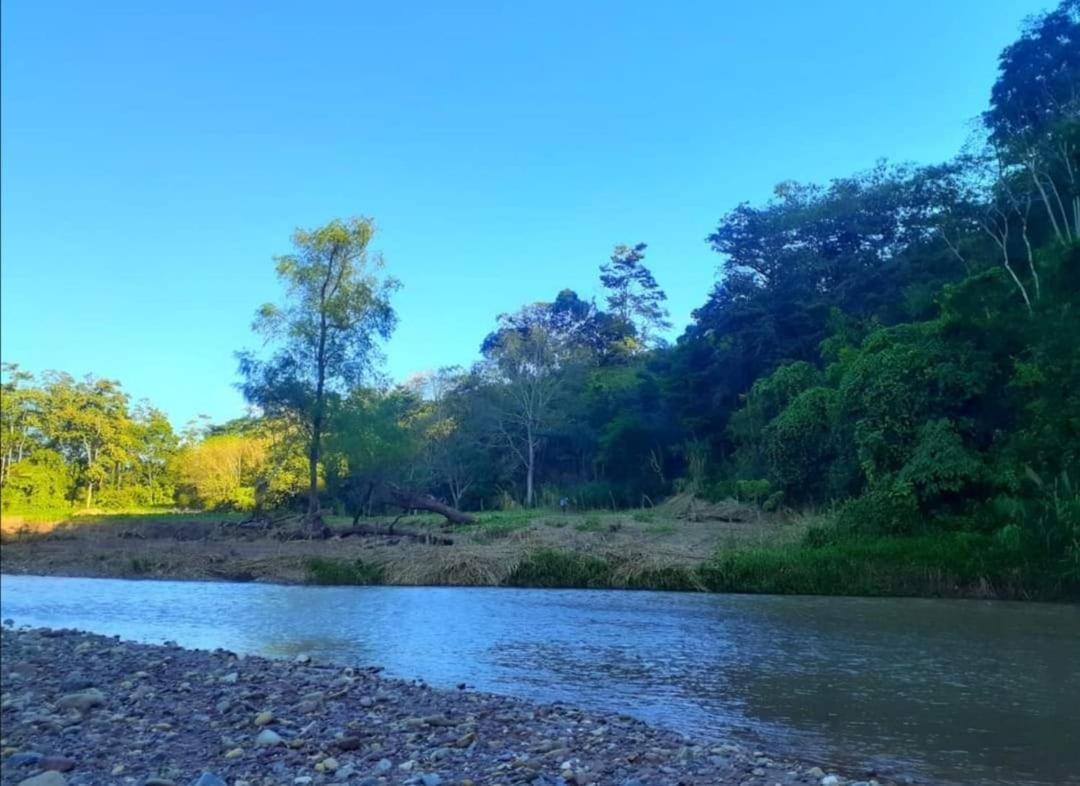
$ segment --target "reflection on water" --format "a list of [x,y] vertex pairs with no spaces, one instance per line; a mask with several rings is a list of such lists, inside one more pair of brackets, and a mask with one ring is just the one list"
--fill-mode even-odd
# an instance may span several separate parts
[[314,588],[262,585],[2,576],[0,614],[21,624],[74,627],[145,641],[174,640],[186,646],[285,656],[304,651],[322,659],[384,667],[389,674],[449,687],[464,682],[483,690],[624,713],[710,739],[744,733],[764,740],[769,749],[861,770],[910,775],[932,783],[1029,784],[1080,783],[1080,608],[988,602],[445,588]]

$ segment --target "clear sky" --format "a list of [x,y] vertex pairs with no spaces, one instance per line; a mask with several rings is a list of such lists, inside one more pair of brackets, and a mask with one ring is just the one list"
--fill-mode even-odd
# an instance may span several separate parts
[[1015,38],[1022,18],[1051,5],[1037,0],[795,0],[672,2],[194,2],[5,0],[2,9],[0,356],[35,371],[51,368],[117,378],[133,396],[150,398],[180,424],[200,412],[221,420],[244,412],[235,383],[235,349],[257,345],[248,328],[256,306],[277,295],[271,256],[287,251],[291,229],[350,215],[372,215],[380,229],[374,243],[405,286],[395,300],[401,324],[387,348],[387,372],[396,379],[440,365],[471,363],[497,314],[570,288],[598,295],[597,270],[615,243],[648,242],[648,262],[666,292],[679,330],[713,283],[718,260],[703,240],[722,214],[742,200],[762,201],[781,179],[822,180],[866,168],[879,158],[932,163],[957,150],[986,101],[1000,50]]

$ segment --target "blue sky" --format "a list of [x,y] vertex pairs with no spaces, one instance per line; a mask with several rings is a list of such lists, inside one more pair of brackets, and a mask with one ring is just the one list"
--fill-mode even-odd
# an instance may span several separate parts
[[850,0],[735,2],[239,3],[6,0],[2,12],[2,114],[0,118],[0,356],[35,371],[51,368],[118,378],[133,396],[150,398],[179,425],[200,412],[221,420],[244,412],[235,383],[235,350],[257,345],[248,328],[256,306],[278,294],[270,257],[287,251],[290,231],[338,216],[370,215],[381,228],[374,243],[404,287],[395,300],[401,324],[387,347],[387,372],[395,379],[442,365],[470,363],[497,314],[570,288],[598,295],[597,270],[615,243],[648,242],[648,263],[669,295],[673,319],[681,329],[713,283],[718,260],[703,241],[722,214],[742,200],[762,201],[781,179],[823,180],[869,167],[879,158],[928,163],[946,158],[960,146],[986,102],[999,51],[1015,38],[1021,19],[1050,5],[1026,0]]

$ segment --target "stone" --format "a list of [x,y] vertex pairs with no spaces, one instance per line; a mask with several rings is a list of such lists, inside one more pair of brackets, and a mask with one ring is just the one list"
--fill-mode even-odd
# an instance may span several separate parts
[[273,713],[269,711],[265,711],[257,714],[253,721],[254,725],[259,726],[265,726],[270,724],[274,719]]
[[66,786],[66,779],[58,772],[53,769],[25,779],[19,782],[17,786]]
[[374,773],[381,775],[389,772],[392,770],[393,766],[392,762],[386,758],[381,758],[376,764],[374,768]]
[[312,783],[313,779],[312,776],[298,776],[294,778],[293,782],[299,786],[305,786],[308,784]]
[[208,771],[203,771],[198,777],[191,781],[190,786],[227,786],[226,781],[216,774]]
[[338,750],[345,751],[351,751],[360,749],[363,745],[363,739],[353,736],[346,736],[337,740],[335,744]]
[[283,744],[283,738],[271,729],[264,729],[255,737],[255,745],[261,747],[268,747]]
[[294,662],[302,665],[311,663],[312,658],[309,654],[305,653],[300,653],[295,657]]
[[805,771],[805,773],[808,777],[819,779],[825,776],[824,771],[820,768],[815,766],[810,768]]
[[173,781],[166,778],[156,776],[148,778],[144,781],[144,786],[177,786]]
[[105,701],[105,697],[103,693],[94,687],[84,690],[62,696],[57,702],[57,706],[61,709],[75,709],[84,712],[92,708],[104,705]]
[[327,757],[329,758],[324,759],[321,763],[325,771],[331,772],[335,771],[340,767],[336,759],[332,757]]
[[12,766],[28,766],[35,765],[44,757],[41,753],[30,751],[14,753],[5,762]]
[[840,786],[840,778],[835,775],[828,775],[820,779],[820,786]]
[[234,671],[221,676],[218,681],[223,684],[236,684],[239,679],[239,673]]
[[94,682],[78,672],[72,672],[63,679],[60,684],[60,689],[65,692],[75,692],[94,687]]
[[244,752],[243,748],[239,747],[234,747],[229,750],[224,754],[224,758],[228,760],[236,759],[242,756]]
[[421,783],[425,786],[440,786],[442,782],[442,779],[440,775],[436,773],[426,773],[420,776]]
[[755,767],[757,768],[752,769],[751,773],[753,776],[760,777],[765,775],[766,771],[759,767]]
[[69,758],[57,756],[46,756],[39,761],[38,766],[43,770],[52,770],[60,772],[66,772],[74,769],[76,762]]

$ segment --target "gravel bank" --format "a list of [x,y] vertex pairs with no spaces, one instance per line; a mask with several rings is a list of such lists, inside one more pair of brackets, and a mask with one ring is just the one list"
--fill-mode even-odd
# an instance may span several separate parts
[[876,784],[874,780],[854,781],[733,744],[703,745],[623,716],[602,716],[559,705],[541,705],[467,690],[443,691],[419,683],[387,679],[374,670],[313,663],[303,657],[287,661],[131,643],[79,631],[3,630],[0,672],[2,715],[0,783],[45,786],[112,784],[129,786],[317,786],[340,783],[349,786],[511,786],[693,786],[739,784],[758,786]]

